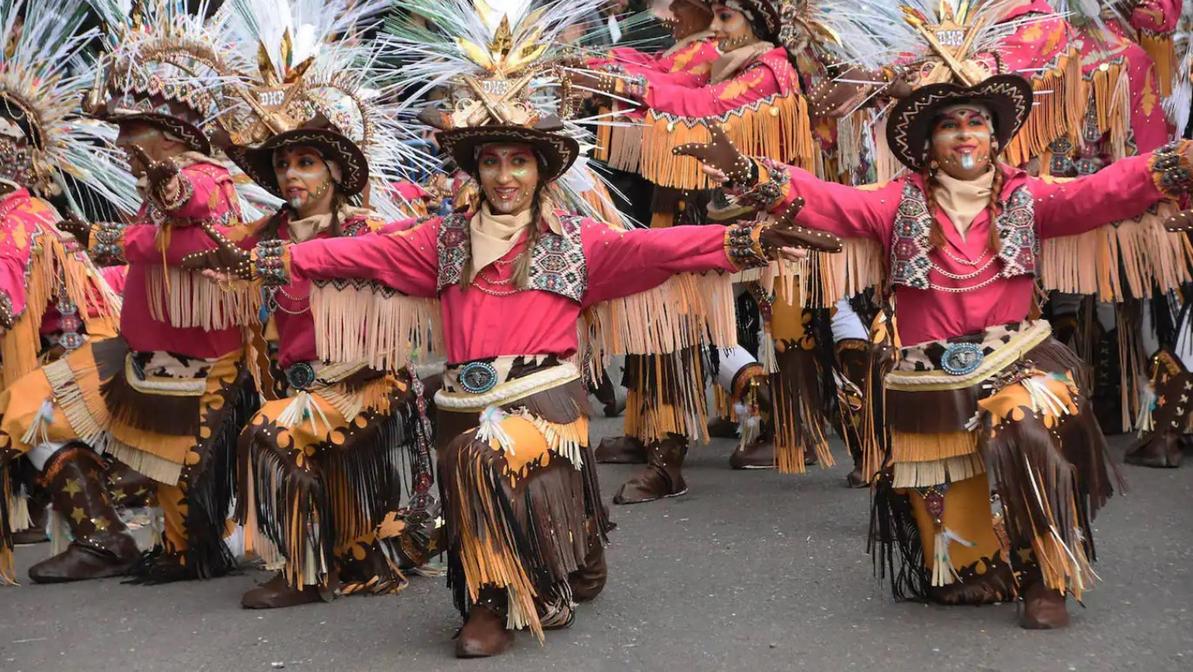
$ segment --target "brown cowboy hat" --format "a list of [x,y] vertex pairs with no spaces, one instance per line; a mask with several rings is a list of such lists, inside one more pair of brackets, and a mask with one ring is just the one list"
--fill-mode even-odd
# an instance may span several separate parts
[[938,112],[948,106],[964,103],[980,104],[989,110],[993,118],[994,134],[1000,148],[1005,148],[1025,122],[1032,108],[1033,92],[1030,84],[1021,76],[1007,74],[993,76],[973,86],[946,83],[927,85],[916,90],[895,104],[887,124],[886,138],[889,148],[898,160],[913,170],[923,170],[929,163],[928,142],[931,136],[933,123]]
[[103,121],[118,124],[122,122],[143,122],[151,125],[178,138],[193,150],[206,155],[211,155],[212,149],[210,139],[202,128],[203,124],[195,110],[184,103],[179,101],[133,91],[125,91],[116,94],[104,101],[98,109],[90,110],[91,116]]
[[274,135],[255,147],[232,145],[225,149],[226,154],[255,182],[275,196],[282,197],[274,169],[274,153],[280,149],[301,145],[315,148],[325,160],[334,162],[340,167],[342,180],[338,185],[340,192],[346,196],[353,196],[364,190],[369,178],[369,169],[366,156],[358,146],[341,133],[321,115],[303,126]]
[[452,156],[459,168],[475,177],[477,173],[477,150],[483,145],[496,143],[503,144],[527,144],[532,146],[543,163],[543,171],[539,176],[544,183],[551,182],[563,176],[576,160],[580,151],[579,143],[574,139],[559,132],[563,126],[556,118],[548,118],[533,127],[509,125],[493,125],[458,128],[440,131],[436,137],[442,150]]

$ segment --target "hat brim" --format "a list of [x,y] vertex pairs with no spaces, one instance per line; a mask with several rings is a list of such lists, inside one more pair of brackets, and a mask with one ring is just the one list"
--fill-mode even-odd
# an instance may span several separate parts
[[1033,93],[1031,86],[1024,78],[1016,75],[995,75],[972,87],[949,83],[936,84],[921,87],[897,103],[891,113],[886,130],[887,143],[893,155],[903,164],[914,170],[923,170],[930,161],[928,145],[935,116],[942,108],[963,103],[975,103],[987,107],[993,118],[994,134],[1000,148],[1006,148],[1027,119],[1032,109]]
[[255,182],[275,196],[283,198],[274,169],[274,153],[279,149],[300,145],[313,147],[318,150],[325,160],[336,162],[340,169],[342,180],[339,184],[340,192],[346,196],[353,196],[363,191],[369,179],[367,158],[357,145],[341,134],[327,129],[296,129],[277,134],[255,147],[232,146],[225,151],[233,162]]
[[158,113],[113,111],[102,115],[100,119],[111,123],[130,122],[142,122],[152,125],[172,134],[181,140],[191,149],[206,155],[210,156],[212,152],[212,146],[209,138],[201,129],[190,123],[173,116]]
[[482,126],[446,130],[438,133],[437,138],[441,149],[453,157],[458,167],[473,176],[477,176],[476,150],[484,144],[527,144],[533,147],[544,163],[540,178],[546,184],[563,176],[576,160],[580,150],[578,142],[571,137],[554,132],[518,126]]

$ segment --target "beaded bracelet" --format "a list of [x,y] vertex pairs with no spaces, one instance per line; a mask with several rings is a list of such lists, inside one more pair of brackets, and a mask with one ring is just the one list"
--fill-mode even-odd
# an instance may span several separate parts
[[1149,165],[1153,173],[1153,179],[1158,189],[1168,196],[1174,198],[1188,194],[1193,186],[1193,167],[1185,154],[1189,141],[1182,140],[1169,143],[1154,151]]
[[90,237],[93,242],[91,248],[93,256],[98,259],[112,262],[116,264],[125,263],[123,246],[121,241],[125,225],[117,222],[97,222],[92,225]]
[[[263,284],[270,286],[281,286],[289,283],[289,274],[285,258],[287,244],[283,241],[277,239],[259,242],[256,247],[252,256],[252,269],[255,273],[252,277],[260,278]],[[245,266],[249,267],[249,261],[244,261]]]
[[766,266],[769,262],[760,238],[765,227],[761,225],[751,225],[739,224],[726,227],[724,244],[727,257],[739,270]]
[[0,328],[9,329],[13,327],[16,320],[13,312],[13,308],[11,300],[7,293],[0,292]]
[[[781,166],[768,159],[763,159],[752,162],[753,170],[752,178],[753,186],[739,196],[739,200],[754,206],[757,210],[768,210],[783,197],[785,188],[790,178],[788,172]],[[766,169],[766,177],[762,180],[761,171]]]

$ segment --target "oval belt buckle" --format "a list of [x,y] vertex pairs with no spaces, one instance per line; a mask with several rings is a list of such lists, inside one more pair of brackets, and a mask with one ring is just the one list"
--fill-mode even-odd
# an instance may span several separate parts
[[494,366],[488,362],[477,361],[466,364],[460,371],[458,377],[461,387],[467,392],[473,394],[482,394],[496,387],[498,380],[498,375]]
[[303,362],[299,362],[288,367],[285,372],[287,381],[292,388],[299,390],[306,390],[316,381],[316,375],[314,369],[309,363]]
[[947,346],[941,358],[941,368],[947,373],[954,376],[960,376],[972,373],[978,369],[984,358],[983,350],[979,345],[972,343],[955,343]]

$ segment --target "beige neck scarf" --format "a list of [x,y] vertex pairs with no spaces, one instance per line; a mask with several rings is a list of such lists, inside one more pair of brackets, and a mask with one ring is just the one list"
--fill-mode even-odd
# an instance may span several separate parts
[[511,250],[531,224],[532,209],[528,208],[520,213],[507,215],[492,214],[488,203],[483,203],[481,209],[472,217],[470,224],[471,262],[469,272],[469,282],[482,269],[505,256]]
[[959,180],[948,175],[943,171],[939,171],[936,176],[939,186],[935,193],[937,204],[947,214],[963,241],[973,221],[984,209],[988,208],[995,168],[973,180]]
[[[320,234],[329,230],[331,226],[331,213],[324,213],[300,219],[292,219],[287,222],[288,233],[291,241],[299,243],[315,238]],[[341,224],[358,215],[367,217],[372,214],[368,209],[349,206],[343,206],[339,212],[339,220]]]
[[763,54],[774,49],[775,45],[765,41],[758,41],[738,48],[732,51],[722,54],[713,64],[711,68],[711,83],[715,84],[732,78],[743,68]]

